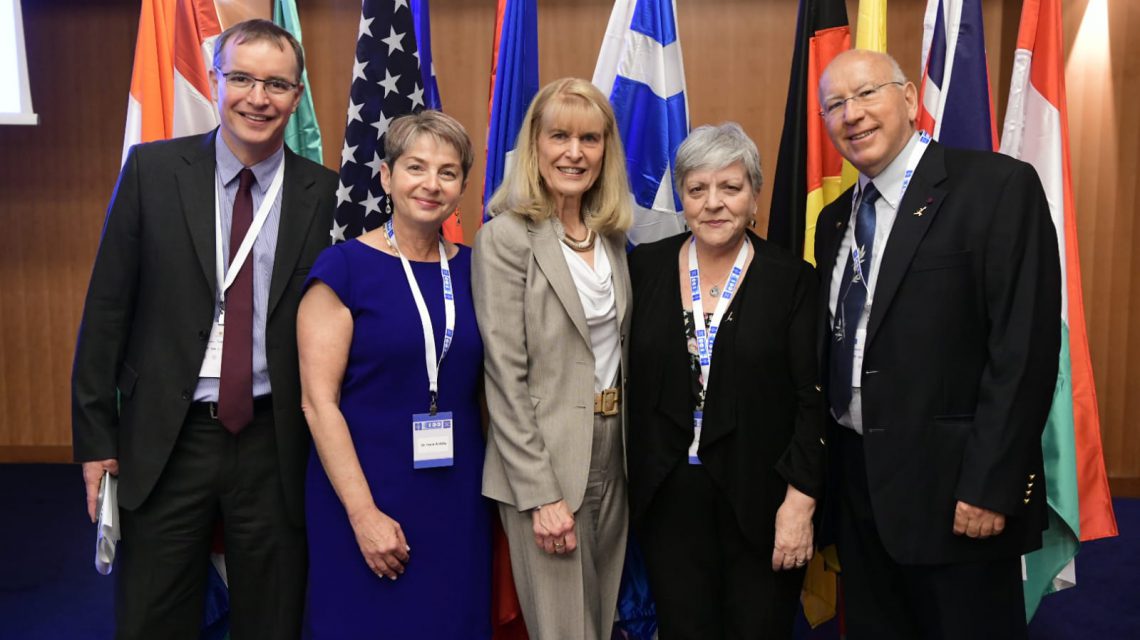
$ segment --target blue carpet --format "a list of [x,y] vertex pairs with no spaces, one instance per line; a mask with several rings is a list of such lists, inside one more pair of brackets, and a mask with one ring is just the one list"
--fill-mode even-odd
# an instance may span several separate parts
[[[0,546],[6,557],[0,569],[0,636],[6,640],[103,640],[113,637],[113,577],[98,575],[93,568],[94,528],[86,517],[81,473],[77,465],[0,464],[0,503],[4,508],[5,521],[0,528]],[[1140,639],[1140,499],[1116,499],[1114,503],[1121,537],[1084,544],[1078,559],[1078,587],[1046,596],[1030,626],[1031,640]],[[837,637],[834,623],[806,635],[813,640],[831,640]]]

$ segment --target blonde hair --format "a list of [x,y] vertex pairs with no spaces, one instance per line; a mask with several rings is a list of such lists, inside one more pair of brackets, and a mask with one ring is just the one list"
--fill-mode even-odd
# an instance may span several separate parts
[[513,164],[486,207],[491,216],[509,212],[534,220],[542,220],[555,215],[555,202],[539,171],[537,143],[544,124],[562,119],[593,115],[600,117],[603,123],[604,150],[600,176],[582,198],[582,217],[587,226],[601,233],[624,232],[632,225],[632,209],[624,153],[613,110],[607,98],[590,82],[577,78],[564,78],[550,83],[541,89],[530,104],[519,131]]
[[419,112],[398,117],[390,124],[384,143],[385,158],[384,162],[391,168],[395,163],[418,139],[422,135],[429,135],[438,142],[447,144],[455,150],[460,159],[463,180],[465,184],[474,159],[471,141],[464,127],[455,118],[436,110],[424,110]]

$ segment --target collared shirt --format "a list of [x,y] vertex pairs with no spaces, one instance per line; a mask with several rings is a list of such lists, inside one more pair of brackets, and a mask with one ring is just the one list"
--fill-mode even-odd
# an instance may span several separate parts
[[[901,190],[907,163],[918,142],[919,136],[916,131],[904,148],[879,175],[872,179],[860,173],[857,187],[852,199],[853,205],[859,203],[864,189],[869,182],[873,183],[881,195],[875,204],[875,233],[870,271],[866,275],[867,295],[864,310],[856,329],[864,336],[872,308],[879,270],[902,197]],[[847,227],[840,245],[831,277],[829,301],[829,326],[833,326],[843,274],[847,264],[851,259],[851,250],[854,243],[854,231],[857,206],[852,206]],[[861,389],[853,386],[851,403],[848,412],[841,416],[833,416],[839,423],[852,429],[859,433],[863,433],[862,422]],[[922,145],[919,151],[921,157],[928,145]]]
[[[280,218],[282,189],[278,193],[266,220],[255,241],[249,259],[253,268],[253,392],[255,397],[271,394],[267,363],[265,333],[267,317],[268,298],[272,275]],[[244,167],[218,134],[215,141],[216,161],[216,181],[225,187],[220,195],[223,262],[228,270],[233,207],[239,184],[238,175]],[[284,158],[284,147],[251,168],[255,179],[251,189],[253,211],[256,215],[275,174]],[[218,398],[219,378],[200,378],[194,394],[194,401],[216,402]],[[215,294],[214,319],[218,319],[219,305]]]

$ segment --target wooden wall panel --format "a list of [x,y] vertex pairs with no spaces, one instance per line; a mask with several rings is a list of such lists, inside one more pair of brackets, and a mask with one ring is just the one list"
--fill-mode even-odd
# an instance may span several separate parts
[[58,0],[51,2],[25,2],[23,9],[33,104],[40,117],[39,126],[0,126],[0,309],[0,456],[5,460],[29,458],[11,447],[30,447],[36,459],[63,459],[70,449],[70,367],[81,308],[105,208],[118,170],[133,49],[138,20],[138,0],[114,0],[97,3]]
[[[24,5],[33,96],[42,124],[37,127],[0,127],[0,315],[0,460],[58,459],[70,444],[68,385],[74,338],[103,216],[118,168],[125,106],[138,17],[139,0],[47,0]],[[1134,176],[1140,163],[1140,120],[1131,106],[1137,102],[1137,71],[1123,62],[1137,59],[1140,45],[1124,37],[1140,28],[1140,9],[1134,3],[1112,2],[1108,8],[1110,29],[1103,41],[1116,64],[1079,62],[1069,70],[1073,160],[1091,342],[1110,474],[1126,480],[1140,478],[1140,435],[1125,426],[1140,409],[1140,380],[1128,370],[1140,357],[1140,277],[1130,276],[1140,268],[1140,226],[1132,221],[1138,202]],[[773,176],[782,124],[797,3],[791,0],[678,0],[678,27],[684,53],[691,121],[695,125],[736,119],[758,143],[768,181]],[[462,205],[465,233],[471,241],[480,215],[495,0],[432,0],[434,58],[445,108],[467,126],[476,147],[476,161]],[[316,108],[323,134],[325,163],[335,169],[339,159],[360,7],[359,0],[300,0],[299,5]],[[591,77],[612,0],[538,0],[541,82],[568,75]],[[991,0],[983,7],[995,113],[1003,115],[1021,6],[1019,0]],[[908,75],[917,80],[925,0],[893,0],[889,5],[889,48]],[[1089,0],[1065,1],[1066,46],[1071,49]],[[846,0],[854,29],[859,0]],[[760,210],[767,211],[771,193],[763,191]]]
[[1136,3],[1101,0],[1071,0],[1064,3],[1064,13],[1071,154],[1089,338],[1100,411],[1106,465],[1115,489],[1140,495],[1140,436],[1134,422],[1140,411],[1140,377],[1136,373],[1140,357],[1140,273],[1140,224],[1135,220],[1140,201],[1135,178],[1140,160],[1140,123],[1135,106],[1140,98],[1139,74],[1133,62],[1140,58],[1140,44],[1133,35],[1140,26],[1140,7]]

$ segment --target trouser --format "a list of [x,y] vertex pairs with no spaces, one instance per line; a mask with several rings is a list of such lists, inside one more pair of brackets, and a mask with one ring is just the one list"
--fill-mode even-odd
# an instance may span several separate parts
[[650,587],[656,601],[660,640],[715,640],[725,638],[779,639],[791,637],[805,570],[772,571],[772,547],[761,548],[746,538],[740,528],[731,504],[715,486],[704,467],[679,462],[660,485],[637,533],[645,555]]
[[590,468],[583,504],[574,515],[578,549],[568,554],[547,554],[535,542],[531,511],[520,512],[513,505],[499,504],[500,515],[509,541],[513,575],[529,637],[533,640],[610,640],[624,560],[628,521],[628,510],[624,470],[620,416],[595,416]]
[[1027,637],[1020,559],[1016,556],[992,560],[930,565],[901,565],[891,558],[880,540],[870,502],[862,437],[848,428],[832,429],[832,453],[839,456],[839,483],[838,550],[841,567],[848,640],[987,639],[1015,640]]
[[271,402],[259,401],[253,422],[235,437],[198,404],[192,406],[160,479],[146,501],[136,510],[121,510],[122,535],[116,565],[116,637],[122,639],[197,639],[202,625],[209,559],[215,523],[220,520],[223,526],[226,564],[230,597],[230,627],[233,640],[253,638],[282,639],[299,637],[307,561],[304,530],[291,522],[286,514],[277,453]]

